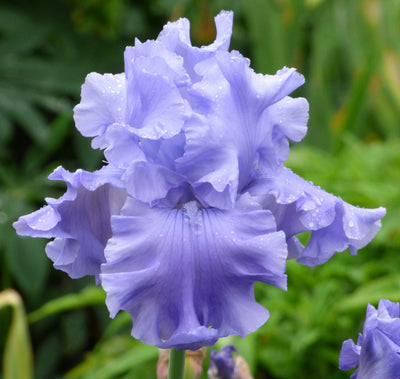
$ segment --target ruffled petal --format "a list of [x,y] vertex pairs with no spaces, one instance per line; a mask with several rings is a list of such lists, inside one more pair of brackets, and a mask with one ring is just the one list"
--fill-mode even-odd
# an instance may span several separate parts
[[288,139],[298,142],[304,137],[307,131],[308,114],[309,106],[307,101],[303,98],[293,98],[286,96],[281,100],[267,107],[263,113],[260,123],[263,130],[272,132],[265,134],[263,139],[258,148],[258,160],[257,168],[259,172],[265,174],[274,170],[282,164],[288,157],[290,148]]
[[74,118],[77,129],[86,137],[100,137],[93,140],[92,144],[94,148],[103,147],[102,141],[101,137],[106,130],[108,126],[114,123],[124,123],[126,111],[126,82],[124,73],[115,75],[109,74],[101,75],[97,73],[91,73],[87,75],[85,82],[82,86],[81,101],[74,109]]
[[[238,163],[238,192],[242,191],[251,181],[259,169],[260,163],[263,167],[268,165],[276,167],[283,162],[287,157],[289,147],[287,137],[298,141],[305,135],[308,116],[308,102],[304,99],[291,99],[287,95],[303,83],[305,79],[293,69],[282,69],[275,75],[258,75],[249,66],[249,60],[243,57],[238,53],[217,52],[215,57],[200,62],[195,67],[197,74],[203,78],[192,85],[189,92],[192,109],[204,116],[202,122],[210,127],[203,127],[203,134],[198,133],[195,138],[188,137],[183,161],[189,167],[195,151],[197,156],[210,155],[206,150],[225,149],[234,150],[232,166]],[[217,160],[214,164],[209,164],[207,170],[212,173],[220,162]],[[191,127],[185,127],[185,133],[191,133]],[[203,153],[198,152],[199,148],[203,149]],[[218,192],[214,185],[210,183],[214,189]]]
[[260,166],[276,166],[286,159],[289,151],[287,138],[298,141],[302,139],[307,131],[308,111],[308,103],[304,98],[294,99],[286,96],[304,83],[304,77],[293,69],[285,68],[279,71],[274,75],[266,75],[256,74],[249,66],[249,61],[237,53],[217,53],[218,67],[229,85],[229,96],[223,100],[221,96],[214,98],[213,114],[218,114],[220,121],[218,131],[224,135],[224,140],[232,141],[238,151],[240,167],[239,189],[244,188],[251,180]]
[[48,205],[37,211],[22,217],[13,225],[18,234],[35,237],[56,238],[46,246],[46,251],[49,257],[54,263],[55,268],[66,271],[73,279],[87,275],[97,275],[100,270],[100,264],[104,262],[104,249],[107,241],[111,236],[111,215],[117,214],[126,198],[126,190],[117,187],[122,184],[119,178],[120,173],[116,170],[106,167],[102,170],[92,173],[81,170],[71,173],[60,167],[51,174],[50,179],[66,181],[68,191],[59,199],[47,199]]
[[104,136],[104,140],[107,146],[104,152],[104,154],[108,162],[112,163],[113,165],[122,169],[125,169],[135,162],[140,161],[145,161],[146,157],[140,146],[140,141],[139,136],[135,133],[133,129],[126,125],[114,124],[109,127]]
[[262,110],[271,105],[281,100],[303,84],[305,81],[304,77],[293,68],[284,67],[283,69],[277,71],[275,75],[265,75],[256,73],[249,67],[250,61],[239,53],[235,51],[230,53],[220,52],[216,54],[217,62],[222,73],[230,85],[233,95],[240,103],[244,102],[243,108],[245,104],[251,104],[252,108],[258,108],[258,110]]
[[[189,194],[188,184],[185,177],[174,171],[176,158],[182,155],[184,136],[181,134],[168,139],[152,140],[140,139],[133,129],[125,125],[121,125],[113,124],[105,134],[105,140],[108,146],[105,151],[105,155],[109,162],[123,170],[123,174],[121,178],[128,193],[135,198],[148,204],[153,205],[164,198],[171,207],[175,206],[177,201],[183,198],[187,198]],[[174,191],[172,198],[169,195],[170,191]]]
[[361,347],[354,344],[353,340],[349,339],[345,341],[344,340],[340,353],[339,362],[339,366],[341,370],[349,370],[359,365]]
[[128,193],[135,198],[152,206],[160,200],[164,199],[172,189],[176,189],[180,188],[181,196],[178,196],[177,201],[188,191],[185,178],[171,170],[163,166],[149,163],[144,161],[140,161],[133,164],[127,169],[122,177],[126,185]]
[[281,133],[283,135],[296,142],[300,142],[307,132],[307,128],[309,105],[305,98],[293,98],[286,96],[277,102],[269,106],[262,115],[269,120],[264,121],[265,123],[269,122],[273,124]]
[[365,335],[364,336],[364,343],[361,348],[361,352],[358,373],[358,378],[398,378],[400,370],[400,349],[399,345],[395,343],[383,332],[379,329],[377,329]]
[[313,231],[310,239],[305,249],[301,252],[297,261],[302,264],[312,266],[324,263],[336,252],[341,252],[349,248],[352,255],[356,255],[358,250],[367,245],[374,237],[381,228],[381,220],[386,213],[383,208],[371,209],[362,209],[343,202],[340,198],[336,198],[337,200],[335,220],[328,226],[322,229]]
[[285,263],[287,252],[283,234],[275,231],[275,222],[268,211],[253,209],[244,213],[239,210],[224,211],[215,209],[203,209],[194,201],[185,204],[183,209],[150,208],[129,198],[120,215],[112,218],[113,236],[109,241],[106,250],[107,263],[102,265],[102,284],[107,293],[107,305],[113,318],[119,310],[127,310],[133,318],[132,335],[145,343],[156,345],[163,348],[196,349],[202,346],[211,345],[220,337],[232,334],[245,335],[255,330],[268,319],[268,312],[254,300],[253,282],[261,281],[286,289]]
[[21,216],[13,225],[19,235],[29,236],[33,237],[52,238],[54,229],[61,219],[60,215],[53,207],[49,206],[44,206],[38,210],[25,216]]
[[143,43],[136,39],[134,48],[129,46],[125,50],[124,56],[125,68],[125,72],[128,78],[134,77],[134,72],[135,60],[140,57],[145,57],[154,59],[162,69],[165,75],[175,83],[178,88],[190,84],[191,80],[183,65],[184,62],[182,57],[171,51],[161,42],[150,40]]
[[216,32],[217,32],[216,39],[211,45],[205,47],[206,49],[215,50],[227,51],[229,48],[231,38],[233,23],[233,11],[226,11],[222,10],[215,18]]
[[169,49],[184,58],[184,67],[191,77],[192,81],[196,81],[196,74],[194,70],[194,67],[199,61],[207,59],[212,56],[214,56],[216,51],[227,51],[229,47],[232,32],[233,18],[233,12],[229,11],[222,11],[215,17],[215,21],[217,33],[216,39],[211,45],[199,47],[192,46],[190,38],[190,25],[187,19],[182,18],[175,22],[170,22],[165,25],[157,40]]
[[357,374],[359,378],[397,378],[400,371],[400,331],[399,304],[391,302],[385,299],[381,299],[377,310],[372,305],[368,304],[367,313],[362,336],[357,343],[357,347],[360,351],[359,366]]
[[179,133],[185,121],[191,114],[191,110],[189,104],[181,95],[176,85],[168,76],[169,68],[163,59],[157,57],[147,57],[141,56],[133,60],[131,69],[132,73],[127,76],[127,94],[129,101],[127,108],[127,122],[139,137],[150,139],[169,138]]
[[372,240],[381,227],[381,220],[386,212],[384,208],[370,209],[364,209],[353,206],[313,185],[295,174],[290,170],[284,167],[271,176],[259,178],[248,191],[254,195],[260,195],[259,200],[263,207],[270,210],[274,215],[277,221],[277,228],[284,231],[289,240],[296,234],[304,232],[311,232],[311,237],[306,247],[300,251],[297,259],[299,263],[311,266],[321,264],[330,259],[335,252],[341,252],[348,248],[353,255]]
[[176,167],[178,172],[186,177],[191,186],[196,197],[204,206],[216,207],[222,209],[228,209],[234,207],[238,191],[238,180],[239,172],[237,152],[229,146],[216,146],[212,143],[204,145],[202,138],[197,138],[202,131],[195,122],[192,126],[185,129],[185,133],[188,141],[185,153],[183,157],[176,160]]
[[[379,301],[378,308],[378,314],[380,318],[384,319],[397,318],[399,317],[400,307],[399,303],[395,303],[390,301],[386,299],[382,299]],[[400,336],[399,334],[399,338],[400,340]],[[400,329],[399,332],[400,334]]]
[[161,165],[171,170],[175,170],[175,161],[183,155],[184,151],[185,137],[183,133],[178,134],[168,139],[163,138],[156,140],[141,138],[137,135],[135,130],[127,125],[113,124],[108,129],[104,136],[107,147],[104,152],[108,162],[121,169],[126,169],[136,162],[142,161]]

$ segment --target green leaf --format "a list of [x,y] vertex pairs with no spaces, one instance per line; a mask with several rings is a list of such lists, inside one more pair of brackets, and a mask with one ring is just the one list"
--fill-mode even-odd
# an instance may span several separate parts
[[41,293],[46,281],[50,266],[49,261],[44,251],[44,240],[17,236],[15,232],[12,228],[5,228],[9,231],[6,241],[6,258],[11,272],[16,281],[26,295],[34,297]]
[[153,362],[152,367],[154,373],[155,364],[158,354],[158,349],[154,346],[145,345],[140,343],[129,336],[116,336],[108,340],[104,341],[95,348],[92,352],[88,354],[85,360],[66,375],[64,379],[96,379],[100,377],[103,379],[109,379],[118,378],[122,375],[130,372],[134,373],[134,377],[148,377],[146,376],[141,376],[139,370],[146,369],[146,363]]
[[91,287],[87,287],[77,294],[68,294],[50,301],[37,310],[33,312],[28,315],[28,319],[31,324],[45,317],[59,313],[75,309],[86,306],[100,304],[105,304],[105,294],[101,287],[89,286]]
[[29,379],[33,378],[33,360],[32,351],[25,312],[22,301],[19,295],[16,291],[10,289],[0,292],[0,308],[11,306],[13,310],[13,314],[11,322],[11,326],[9,332],[6,342],[3,361],[3,371],[4,379]]
[[392,301],[400,301],[400,279],[397,273],[386,277],[380,277],[365,284],[353,293],[345,298],[338,307],[338,309],[345,312],[358,309],[365,309],[367,304],[370,303],[377,305],[381,298],[386,298]]

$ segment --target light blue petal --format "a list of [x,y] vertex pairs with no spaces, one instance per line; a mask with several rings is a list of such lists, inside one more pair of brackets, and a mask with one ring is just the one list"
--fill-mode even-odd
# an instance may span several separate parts
[[169,50],[174,52],[184,58],[184,66],[194,83],[196,80],[196,74],[194,70],[195,65],[202,60],[204,60],[214,56],[217,51],[227,51],[229,47],[232,32],[233,16],[233,12],[227,11],[221,11],[215,18],[217,34],[216,40],[211,45],[199,47],[192,46],[190,38],[190,24],[188,20],[184,18],[182,18],[175,22],[170,22],[165,25],[157,40],[167,47]]
[[146,159],[145,153],[141,149],[139,136],[135,133],[133,129],[126,125],[116,124],[112,124],[108,129],[104,136],[104,140],[107,146],[104,152],[105,156],[110,163],[119,168],[124,169],[128,168],[133,163],[139,161],[145,161]]
[[183,65],[184,63],[183,58],[177,54],[171,51],[162,42],[150,40],[143,43],[136,39],[134,47],[127,46],[124,55],[125,69],[126,77],[134,79],[135,72],[134,74],[135,61],[140,57],[147,57],[153,59],[153,63],[156,63],[164,74],[174,82],[177,87],[181,87],[190,84],[191,80]]
[[[237,164],[238,186],[239,192],[249,185],[258,172],[268,166],[278,167],[286,158],[289,150],[288,137],[298,141],[305,135],[308,116],[308,102],[304,99],[292,99],[286,96],[304,82],[304,78],[292,69],[281,70],[275,75],[266,76],[257,74],[249,67],[249,61],[237,53],[217,52],[215,57],[199,62],[195,67],[197,74],[203,78],[192,85],[188,92],[193,110],[203,115],[198,127],[203,132],[193,133],[191,126],[185,126],[184,130],[188,135],[184,158],[180,162],[186,165],[188,171],[193,156],[203,156],[222,155],[214,151],[218,149],[233,150],[231,164],[224,164],[229,167],[233,171]],[[221,160],[217,159],[214,164],[209,164],[207,170],[212,174]],[[211,186],[219,193],[214,184],[210,182]]]
[[133,164],[126,170],[122,178],[126,185],[127,192],[135,198],[152,206],[160,200],[166,198],[170,190],[180,188],[182,194],[180,197],[184,196],[184,193],[188,191],[185,178],[171,170],[163,166],[149,163],[145,161],[141,161]]
[[295,174],[290,170],[284,167],[276,171],[273,175],[259,178],[250,189],[251,194],[259,196],[259,200],[263,207],[270,210],[276,218],[278,230],[283,230],[288,239],[299,233],[306,232],[311,232],[310,240],[304,250],[300,251],[297,259],[299,263],[312,266],[324,263],[332,257],[335,252],[341,252],[348,248],[352,254],[356,254],[357,250],[369,243],[379,230],[381,226],[381,219],[386,213],[384,208],[372,209],[366,209],[355,207],[313,185]]
[[354,344],[353,340],[349,339],[345,341],[344,340],[340,353],[339,362],[339,366],[341,370],[349,370],[359,365],[361,347]]
[[97,275],[100,270],[100,264],[104,262],[104,249],[107,241],[111,236],[111,215],[118,213],[126,197],[126,190],[117,187],[121,185],[118,171],[108,167],[94,173],[90,173],[82,170],[71,173],[59,167],[49,177],[54,180],[63,180],[67,185],[67,192],[59,199],[46,199],[49,205],[31,214],[22,217],[13,225],[19,234],[35,237],[56,238],[46,246],[46,251],[49,257],[54,263],[55,268],[66,271],[73,279],[87,275]]
[[109,74],[101,75],[97,73],[91,73],[87,75],[85,82],[82,86],[81,101],[74,109],[74,117],[76,128],[86,137],[100,137],[93,140],[93,148],[104,147],[102,141],[101,137],[109,126],[115,123],[124,123],[126,114],[126,82],[124,73],[115,75]]
[[393,303],[385,299],[381,299],[377,310],[372,305],[368,304],[366,318],[363,329],[363,334],[359,336],[356,346],[351,340],[344,341],[339,360],[339,365],[342,370],[348,370],[358,365],[358,369],[354,372],[351,378],[362,378],[371,379],[380,378],[385,379],[398,378],[400,371],[400,334],[399,303]]
[[127,111],[127,122],[139,137],[150,139],[169,138],[179,133],[186,119],[190,118],[191,110],[189,104],[181,95],[175,83],[167,76],[168,70],[164,61],[158,57],[144,57],[142,56],[135,59],[132,64],[132,74],[127,77],[127,96],[128,100]]
[[107,293],[107,305],[113,318],[119,310],[127,310],[133,318],[132,335],[143,342],[165,348],[196,349],[202,346],[211,345],[220,337],[235,334],[243,336],[255,330],[267,320],[269,313],[254,300],[253,282],[261,281],[286,289],[285,263],[287,252],[283,234],[275,232],[274,222],[269,212],[257,209],[244,213],[239,210],[224,211],[213,209],[203,209],[194,201],[185,204],[182,209],[151,208],[129,198],[120,215],[112,218],[113,236],[109,241],[106,250],[107,263],[102,265],[102,284]]

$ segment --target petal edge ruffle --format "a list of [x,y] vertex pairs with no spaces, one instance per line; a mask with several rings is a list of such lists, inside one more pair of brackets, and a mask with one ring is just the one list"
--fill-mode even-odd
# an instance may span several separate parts
[[189,202],[181,209],[151,208],[130,198],[125,205],[120,216],[112,217],[113,237],[109,240],[106,250],[106,263],[102,265],[101,282],[107,293],[107,304],[112,317],[121,309],[129,311],[133,319],[132,335],[144,342],[164,348],[196,349],[202,346],[213,344],[220,337],[233,334],[245,335],[255,330],[267,320],[268,312],[254,300],[253,282],[262,281],[286,289],[285,263],[287,252],[283,234],[275,231],[275,224],[269,212],[257,208],[245,213],[238,210],[223,211],[202,208],[195,202]]

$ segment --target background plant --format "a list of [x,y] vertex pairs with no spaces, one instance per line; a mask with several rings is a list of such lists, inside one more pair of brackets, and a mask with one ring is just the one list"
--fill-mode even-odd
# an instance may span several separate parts
[[[123,70],[122,51],[136,37],[142,40],[155,37],[165,22],[183,16],[191,19],[193,43],[199,45],[211,42],[215,34],[213,18],[221,9],[232,9],[235,13],[232,46],[251,58],[253,68],[258,72],[273,73],[284,65],[297,67],[307,82],[297,93],[310,101],[309,133],[302,145],[293,147],[288,164],[294,171],[347,201],[365,207],[385,206],[388,210],[382,229],[374,242],[353,258],[346,252],[335,256],[324,266],[309,268],[288,262],[289,292],[263,286],[256,287],[257,298],[271,310],[271,319],[260,330],[243,340],[232,339],[249,364],[256,378],[346,378],[350,375],[338,370],[338,357],[342,341],[348,338],[355,338],[363,323],[367,301],[376,304],[382,296],[396,302],[400,300],[399,260],[400,234],[399,220],[400,212],[400,48],[397,40],[400,30],[400,3],[396,0],[237,0],[233,1],[167,0],[136,1],[88,0],[14,0],[0,4],[0,290],[14,288],[21,294],[27,315],[19,318],[29,326],[33,355],[35,378],[99,378],[154,378],[157,349],[140,344],[129,336],[130,322],[124,313],[110,321],[104,303],[104,294],[89,280],[72,280],[52,268],[44,253],[45,241],[19,238],[10,225],[16,218],[37,208],[44,196],[58,197],[64,190],[56,183],[47,181],[48,174],[60,164],[72,171],[79,167],[92,170],[101,165],[101,153],[93,152],[73,126],[72,109],[79,100],[80,87],[89,71],[118,73]],[[6,356],[7,333],[11,330],[15,311],[9,307],[0,309],[0,354]],[[219,341],[220,346],[232,340]]]

